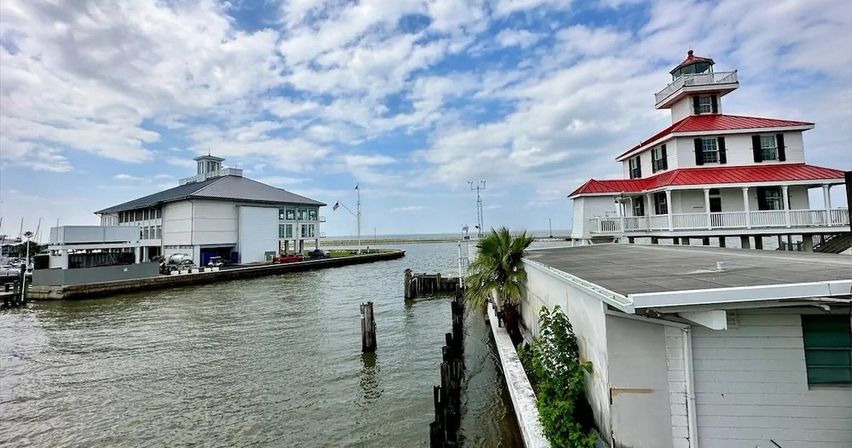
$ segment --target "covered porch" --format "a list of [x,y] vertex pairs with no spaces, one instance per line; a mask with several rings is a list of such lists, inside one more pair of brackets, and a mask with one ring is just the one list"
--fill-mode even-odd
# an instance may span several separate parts
[[[593,235],[647,236],[653,234],[672,234],[685,232],[707,234],[706,231],[722,231],[733,234],[737,231],[789,229],[789,232],[801,230],[834,232],[848,230],[849,222],[849,212],[847,208],[833,207],[831,203],[831,187],[837,183],[818,184],[792,184],[719,186],[693,187],[668,187],[639,194],[622,194],[617,199],[618,217],[590,217],[588,224]],[[809,205],[809,190],[815,188],[821,189],[824,207],[819,209],[811,209]]]

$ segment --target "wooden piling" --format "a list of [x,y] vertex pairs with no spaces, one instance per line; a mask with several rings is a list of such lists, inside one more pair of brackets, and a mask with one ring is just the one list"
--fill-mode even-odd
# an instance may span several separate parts
[[[430,448],[449,448],[458,446],[461,414],[461,392],[464,375],[463,346],[463,321],[464,313],[461,301],[461,294],[457,293],[451,304],[452,331],[445,334],[445,344],[442,348],[442,361],[440,365],[441,385],[433,388],[433,398],[435,409],[435,421],[430,424]],[[436,282],[437,286],[441,288],[441,282]]]
[[362,342],[362,352],[374,352],[376,349],[376,325],[374,320],[373,307],[373,302],[368,302],[360,304],[361,318]]

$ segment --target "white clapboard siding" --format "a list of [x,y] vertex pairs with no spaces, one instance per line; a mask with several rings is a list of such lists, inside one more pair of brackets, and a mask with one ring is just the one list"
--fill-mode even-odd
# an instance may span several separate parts
[[667,326],[665,330],[666,357],[672,428],[672,447],[677,448],[689,448],[689,443],[685,375],[683,353],[683,331],[678,328]]
[[[696,326],[693,331],[693,349],[696,407],[700,448],[757,447],[773,447],[769,440],[773,440],[785,448],[813,447],[824,448],[847,448],[852,446],[852,387],[808,387],[800,315],[821,312],[814,309],[788,309],[737,311],[735,326],[722,332]],[[672,407],[678,406],[674,398],[680,384],[670,384],[673,398]]]

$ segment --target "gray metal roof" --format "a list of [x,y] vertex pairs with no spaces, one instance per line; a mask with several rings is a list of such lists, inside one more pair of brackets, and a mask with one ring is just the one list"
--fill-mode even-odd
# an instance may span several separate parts
[[201,199],[221,199],[265,203],[282,203],[291,204],[325,206],[326,204],[288,191],[246,178],[237,176],[223,176],[202,181],[182,185],[117,205],[97,211],[96,214],[105,214],[153,206],[159,204],[194,198]]
[[[845,280],[852,280],[852,256],[830,254],[684,246],[643,245],[637,244],[596,244],[585,246],[536,250],[529,251],[525,257],[576,277],[623,295],[704,289],[727,288]],[[720,261],[724,263],[724,271],[717,271],[715,264]]]

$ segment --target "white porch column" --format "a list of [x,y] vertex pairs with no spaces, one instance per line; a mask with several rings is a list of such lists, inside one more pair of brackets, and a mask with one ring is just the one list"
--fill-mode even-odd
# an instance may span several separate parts
[[711,221],[710,208],[710,188],[703,188],[704,193],[705,211],[707,222],[707,228],[712,229]]
[[788,186],[785,185],[781,187],[782,189],[783,204],[785,212],[785,222],[787,228],[791,227],[790,219],[789,198],[788,190]]
[[744,209],[746,217],[746,227],[750,229],[751,228],[750,211],[749,196],[748,191],[749,187],[743,187],[742,189],[743,197]]
[[673,226],[672,207],[671,194],[671,190],[665,190],[666,197],[667,215],[667,219],[669,231],[673,231]]
[[830,189],[831,185],[822,185],[824,200],[824,205],[826,216],[826,220],[827,226],[832,226],[831,211],[831,204]]
[[645,230],[649,230],[651,226],[650,225],[651,221],[650,220],[651,213],[654,211],[653,206],[652,199],[650,194],[642,195],[642,199],[645,203],[645,214],[644,212],[645,218]]

